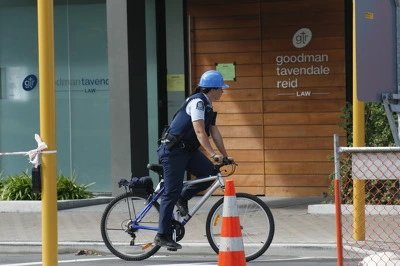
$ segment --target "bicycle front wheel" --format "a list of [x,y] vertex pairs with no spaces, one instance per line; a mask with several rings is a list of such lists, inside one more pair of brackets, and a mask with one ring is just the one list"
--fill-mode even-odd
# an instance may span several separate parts
[[[275,232],[275,228],[273,216],[268,206],[262,200],[255,196],[244,193],[237,193],[236,196],[238,213],[239,217],[246,261],[250,261],[255,259],[262,255],[267,250],[271,243]],[[206,232],[207,238],[213,250],[218,254],[219,250],[220,236],[223,212],[223,202],[224,198],[220,198],[211,209],[208,215],[206,223]]]
[[[157,232],[156,230],[146,229],[138,229],[132,227],[134,221],[147,204],[147,196],[135,194],[131,192],[127,192],[117,197],[108,204],[102,216],[101,223],[101,232],[104,243],[113,254],[122,259],[130,261],[143,260],[154,254],[161,248],[153,244],[154,238]],[[155,201],[146,214],[136,225],[144,226],[150,228],[158,228],[159,210],[159,203]]]

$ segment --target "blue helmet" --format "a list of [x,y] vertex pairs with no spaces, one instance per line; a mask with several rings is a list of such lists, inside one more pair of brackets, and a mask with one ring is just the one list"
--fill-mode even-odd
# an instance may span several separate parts
[[229,88],[229,86],[228,85],[224,83],[223,77],[221,73],[215,70],[210,70],[208,71],[207,71],[202,75],[200,79],[200,83],[198,85],[199,87],[208,88]]

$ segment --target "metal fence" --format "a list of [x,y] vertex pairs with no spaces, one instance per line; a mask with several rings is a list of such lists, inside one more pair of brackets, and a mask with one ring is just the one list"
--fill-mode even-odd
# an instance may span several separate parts
[[338,265],[400,265],[400,189],[399,185],[400,173],[400,147],[338,147],[339,139],[335,134],[335,195]]

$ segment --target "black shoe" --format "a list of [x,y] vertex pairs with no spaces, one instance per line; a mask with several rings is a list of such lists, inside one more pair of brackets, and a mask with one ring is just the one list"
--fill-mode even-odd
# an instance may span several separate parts
[[179,211],[182,216],[186,216],[188,213],[188,200],[187,200],[180,196],[177,201],[176,205]]
[[164,234],[158,234],[155,236],[154,243],[154,244],[158,246],[171,248],[174,249],[181,249],[182,247],[182,246],[171,239],[168,235]]

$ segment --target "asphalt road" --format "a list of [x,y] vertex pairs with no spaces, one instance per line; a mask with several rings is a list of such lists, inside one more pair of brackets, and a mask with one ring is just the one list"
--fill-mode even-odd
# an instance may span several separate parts
[[[58,264],[68,266],[98,266],[121,265],[154,266],[158,265],[171,266],[214,266],[218,265],[218,255],[212,256],[177,255],[173,254],[169,255],[154,256],[146,260],[132,262],[123,260],[111,255],[100,255],[94,254],[88,255],[66,254],[60,254],[58,257]],[[255,265],[282,266],[290,266],[294,265],[299,266],[336,266],[337,262],[334,252],[326,252],[319,254],[312,253],[312,255],[308,255],[306,250],[295,250],[287,252],[276,250],[272,254],[264,255],[257,259],[246,264],[249,266]],[[42,265],[42,259],[41,254],[0,254],[0,266],[25,266]]]

